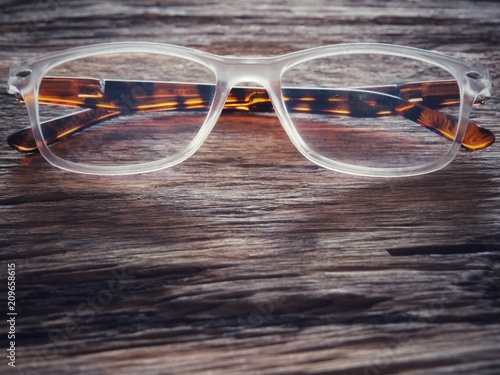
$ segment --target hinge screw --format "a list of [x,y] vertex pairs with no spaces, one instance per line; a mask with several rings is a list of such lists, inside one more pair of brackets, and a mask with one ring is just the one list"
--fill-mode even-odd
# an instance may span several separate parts
[[16,76],[19,77],[23,78],[29,76],[32,72],[33,71],[29,70],[25,69],[27,70],[22,70],[16,73]]
[[475,71],[470,71],[472,72],[467,72],[466,75],[470,78],[474,79],[478,79],[482,78],[482,75],[479,73]]

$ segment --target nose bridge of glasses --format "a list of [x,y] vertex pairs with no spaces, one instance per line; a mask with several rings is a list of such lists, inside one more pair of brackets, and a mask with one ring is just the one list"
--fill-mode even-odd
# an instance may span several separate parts
[[236,85],[252,83],[255,87],[256,84],[265,88],[268,89],[272,86],[273,82],[278,79],[279,74],[276,67],[270,59],[260,58],[228,58],[223,66],[219,68],[219,72],[224,74],[221,78],[225,80],[230,88]]
[[273,88],[279,79],[279,67],[276,67],[270,59],[262,58],[251,59],[241,58],[228,58],[225,62],[223,66],[219,67],[219,80],[224,82],[228,91],[228,95],[224,104],[224,110],[253,111],[265,112],[272,111],[275,103],[271,104],[273,96]]

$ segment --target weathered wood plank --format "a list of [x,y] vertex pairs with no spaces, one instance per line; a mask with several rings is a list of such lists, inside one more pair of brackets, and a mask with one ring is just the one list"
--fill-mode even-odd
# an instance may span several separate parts
[[[17,368],[24,374],[206,373],[327,374],[497,374],[500,370],[500,341],[499,298],[500,190],[499,145],[478,153],[461,152],[452,165],[436,173],[420,177],[384,180],[346,176],[314,167],[293,148],[277,119],[225,113],[207,141],[193,157],[172,169],[144,175],[114,178],[71,174],[52,167],[39,156],[21,156],[1,143],[0,174],[0,281],[5,286],[7,263],[16,263],[17,287]],[[65,3],[54,1],[2,1],[0,16],[0,114],[0,138],[5,139],[12,130],[24,127],[25,109],[4,92],[10,63],[51,50],[106,41],[145,40],[185,45],[221,54],[248,55],[272,55],[324,44],[357,41],[388,42],[444,51],[489,66],[496,88],[499,84],[498,28],[500,23],[500,7],[496,1],[352,1],[206,2],[123,1],[119,3],[88,0]],[[481,124],[499,134],[499,94],[495,94],[475,115]],[[14,373],[3,359],[0,373]],[[0,343],[6,349],[6,334],[1,334]]]

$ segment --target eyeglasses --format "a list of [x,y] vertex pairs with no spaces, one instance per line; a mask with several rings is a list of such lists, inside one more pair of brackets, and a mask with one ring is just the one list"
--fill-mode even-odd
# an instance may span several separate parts
[[474,104],[481,104],[490,93],[491,81],[486,68],[437,53],[406,47],[381,44],[344,44],[320,47],[274,57],[250,58],[225,57],[183,47],[155,43],[129,42],[103,44],[71,49],[16,64],[11,69],[8,83],[9,93],[26,104],[31,126],[13,134],[7,139],[10,145],[22,152],[38,151],[54,166],[74,172],[103,175],[143,173],[173,166],[191,156],[205,141],[223,110],[256,112],[265,115],[274,110],[291,141],[306,158],[327,169],[359,175],[391,177],[416,175],[435,171],[447,165],[462,147],[469,150],[481,150],[494,142],[494,134],[468,120]]

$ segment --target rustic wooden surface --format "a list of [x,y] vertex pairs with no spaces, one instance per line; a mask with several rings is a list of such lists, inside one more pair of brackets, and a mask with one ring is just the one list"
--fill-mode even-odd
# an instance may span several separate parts
[[[189,160],[169,170],[137,176],[113,178],[77,175],[56,169],[38,156],[22,156],[0,143],[0,230],[2,299],[6,301],[7,263],[15,263],[17,280],[16,371],[7,366],[5,355],[0,361],[0,373],[47,374],[492,374],[500,374],[500,254],[500,142],[481,153],[462,152],[448,168],[427,176],[399,179],[373,179],[347,176],[314,167],[295,150],[276,119],[226,113],[204,146]],[[496,93],[478,113],[482,125],[500,134],[499,114],[500,62],[500,4],[496,1],[268,1],[121,1],[2,1],[0,10],[0,139],[24,125],[25,109],[5,93],[8,68],[14,61],[69,47],[107,41],[132,40],[162,41],[224,54],[243,55],[271,55],[324,44],[358,41],[387,42],[438,50],[489,66]],[[6,322],[0,332],[1,351],[7,348]],[[6,302],[1,302],[1,315],[6,315]]]

